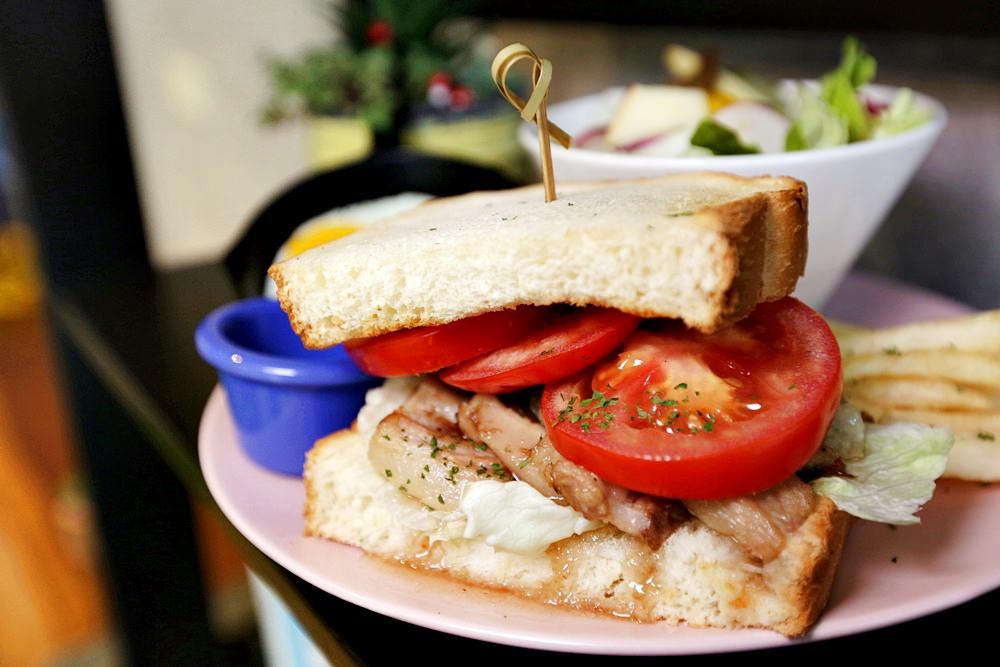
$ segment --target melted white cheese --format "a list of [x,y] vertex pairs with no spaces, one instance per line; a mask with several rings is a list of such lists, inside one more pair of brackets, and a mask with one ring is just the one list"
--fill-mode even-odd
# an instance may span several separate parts
[[525,554],[541,553],[556,541],[597,528],[601,523],[588,520],[571,507],[558,505],[523,481],[501,482],[493,480],[484,480],[466,484],[460,503],[460,511],[465,514],[467,520],[463,536],[467,539],[483,537],[486,543],[498,549]]
[[364,405],[356,418],[357,430],[364,438],[366,443],[370,441],[379,423],[386,417],[393,412],[410,396],[419,380],[420,376],[409,376],[403,377],[389,378],[381,385],[367,391]]
[[[511,481],[483,480],[464,484],[458,512],[427,512],[425,507],[405,494],[400,494],[394,485],[386,484],[385,492],[390,499],[389,506],[396,520],[407,528],[429,532],[432,541],[483,537],[485,542],[496,549],[525,554],[542,553],[555,541],[601,527],[602,523],[588,520],[571,507],[559,505],[524,482]],[[384,384],[367,392],[366,401],[357,418],[357,430],[369,442],[378,424],[408,398],[420,377],[388,378]]]

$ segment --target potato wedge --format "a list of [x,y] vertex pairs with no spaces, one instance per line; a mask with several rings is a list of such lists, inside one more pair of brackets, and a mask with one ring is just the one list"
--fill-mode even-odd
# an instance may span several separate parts
[[878,353],[845,357],[843,369],[845,381],[869,377],[924,378],[937,378],[971,386],[1000,390],[1000,357],[973,352],[953,350],[919,350],[908,352]]
[[901,352],[938,349],[987,352],[1000,355],[1000,310],[993,310],[969,316],[907,325],[871,331],[845,329],[836,331],[844,355],[862,355],[875,354],[891,350]]
[[960,433],[955,435],[954,445],[949,455],[944,477],[985,482],[1000,481],[1000,437],[992,441],[982,439],[973,434]]
[[994,397],[991,393],[975,388],[967,387],[943,380],[935,379],[872,377],[844,382],[843,395],[850,401],[899,408],[916,408],[946,410],[988,410],[997,406]]
[[1000,481],[1000,310],[956,318],[873,330],[833,324],[844,358],[844,397],[878,423],[915,422],[949,429],[956,437],[944,476],[985,482]]
[[[879,416],[870,415],[879,422],[913,422],[946,428],[956,433],[983,434],[984,441],[1000,441],[1000,410],[980,411],[951,411],[901,408],[882,408]],[[868,412],[866,408],[859,405],[859,409]]]
[[[827,317],[826,321],[829,326],[835,335],[839,342],[846,337],[856,337],[860,338],[865,335],[870,335],[876,332],[871,329],[862,326],[833,319]],[[843,352],[843,344],[841,346]]]

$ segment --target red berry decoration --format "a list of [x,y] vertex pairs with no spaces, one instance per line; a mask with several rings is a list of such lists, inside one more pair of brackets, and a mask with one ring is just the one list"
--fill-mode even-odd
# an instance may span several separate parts
[[466,110],[472,105],[473,99],[473,93],[467,86],[455,86],[451,92],[451,108],[456,111],[462,111]]
[[452,83],[452,79],[451,75],[444,71],[437,71],[428,78],[427,84],[428,88],[435,86],[446,86],[450,89]]
[[391,42],[394,36],[394,32],[391,24],[384,20],[379,19],[371,21],[368,26],[366,32],[366,39],[369,44],[376,46],[387,44]]

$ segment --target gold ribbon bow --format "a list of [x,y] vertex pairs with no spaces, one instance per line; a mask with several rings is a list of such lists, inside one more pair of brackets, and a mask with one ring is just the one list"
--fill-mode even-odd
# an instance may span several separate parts
[[[540,158],[546,203],[556,199],[551,159],[550,139],[554,140],[565,148],[569,148],[572,140],[570,135],[558,126],[548,121],[546,113],[546,99],[552,76],[552,63],[547,59],[541,58],[525,45],[518,43],[514,43],[500,50],[494,59],[492,65],[492,76],[501,94],[517,109],[524,120],[535,122],[539,129]],[[511,67],[518,62],[527,59],[533,63],[533,88],[527,101],[508,88],[506,80]]]

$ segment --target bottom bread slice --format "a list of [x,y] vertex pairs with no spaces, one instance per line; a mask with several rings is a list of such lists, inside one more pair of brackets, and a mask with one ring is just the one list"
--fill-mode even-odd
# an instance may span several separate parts
[[788,540],[780,556],[762,567],[749,562],[735,543],[694,520],[685,523],[655,552],[640,541],[609,526],[557,542],[542,554],[525,555],[495,550],[481,539],[462,539],[461,523],[453,514],[432,511],[397,490],[396,486],[375,472],[367,459],[367,442],[355,431],[342,431],[319,441],[308,455],[305,473],[307,500],[305,511],[306,534],[361,547],[369,554],[419,568],[432,569],[467,583],[509,591],[530,599],[601,612],[642,622],[664,621],[698,627],[738,628],[747,627],[767,628],[794,637],[805,633],[826,606],[851,518],[823,497],[809,518]]

